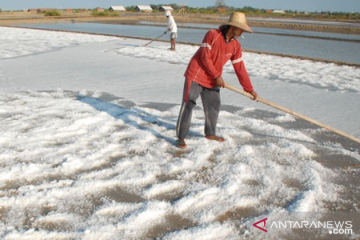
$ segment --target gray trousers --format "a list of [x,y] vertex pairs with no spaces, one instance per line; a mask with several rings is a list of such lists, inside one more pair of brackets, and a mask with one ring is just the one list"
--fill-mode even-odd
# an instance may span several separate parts
[[180,111],[177,123],[177,138],[185,138],[188,134],[190,127],[193,108],[196,106],[196,101],[200,94],[202,100],[205,117],[205,124],[204,131],[205,135],[215,135],[216,131],[216,127],[219,114],[221,101],[220,100],[220,88],[216,87],[210,89],[204,87],[193,81],[185,80],[184,93],[183,98],[183,102]]

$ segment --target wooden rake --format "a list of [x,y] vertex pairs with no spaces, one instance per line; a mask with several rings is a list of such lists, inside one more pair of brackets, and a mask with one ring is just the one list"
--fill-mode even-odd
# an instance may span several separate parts
[[143,46],[147,46],[161,37],[167,33],[167,31],[165,32],[156,38],[152,40]]
[[[360,139],[356,138],[355,137],[341,131],[310,118],[305,116],[286,108],[264,99],[258,96],[257,101],[277,109],[281,111],[285,112],[297,117],[314,124],[338,134],[343,136],[354,141],[358,143],[360,143]],[[254,97],[250,94],[229,84],[225,83],[225,88],[229,89],[230,90],[241,94],[250,98]]]

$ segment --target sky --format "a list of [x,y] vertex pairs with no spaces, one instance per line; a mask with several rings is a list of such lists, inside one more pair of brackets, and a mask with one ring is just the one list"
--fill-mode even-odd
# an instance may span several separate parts
[[[125,0],[121,1],[117,0],[82,0],[78,1],[66,0],[53,1],[45,0],[0,0],[0,9],[7,10],[21,10],[31,8],[47,7],[58,8],[85,8],[106,7],[116,5],[128,6],[137,5],[162,4],[168,4],[175,3],[179,5],[181,4],[185,4],[192,7],[206,7],[215,5],[216,0],[204,0],[188,1],[184,0],[180,1],[148,0]],[[338,12],[336,11],[349,12],[360,12],[360,4],[359,0],[304,0],[300,1],[278,0],[224,0],[227,6],[239,7],[250,6],[256,8],[273,9],[277,9],[316,12],[327,11]]]

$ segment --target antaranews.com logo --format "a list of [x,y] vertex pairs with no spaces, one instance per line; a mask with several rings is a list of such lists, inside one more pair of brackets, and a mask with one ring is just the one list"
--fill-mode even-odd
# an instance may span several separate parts
[[[275,220],[271,220],[270,217],[265,218],[255,222],[251,225],[257,229],[253,231],[256,232],[261,233],[274,236],[279,235],[286,236],[296,235],[296,239],[306,239],[310,236],[313,237],[310,239],[324,239],[323,236],[329,236],[329,239],[350,239],[355,236],[355,228],[359,228],[359,220],[359,215],[355,218],[350,216],[344,217],[344,215],[339,215],[338,219],[336,219],[336,215],[332,214],[330,218],[328,213],[327,217],[321,216],[318,220],[303,214],[299,218],[300,214],[296,216],[292,216],[292,218],[297,220],[287,220],[291,217],[288,215],[282,218],[278,215]],[[300,233],[306,235],[300,235],[302,238],[298,238]],[[278,220],[280,219],[287,219],[285,220]]]
[[[352,226],[352,221],[337,221],[339,222],[333,221],[327,221],[323,222],[317,221],[310,221],[312,222],[306,221],[275,221],[270,225],[270,229],[274,228],[279,229],[301,229],[305,228],[308,229],[312,228],[319,229],[328,229],[329,234],[353,234]],[[267,233],[267,229],[265,229],[266,225],[267,218],[265,218],[253,224],[253,226]],[[264,224],[263,227],[258,226],[261,224]]]

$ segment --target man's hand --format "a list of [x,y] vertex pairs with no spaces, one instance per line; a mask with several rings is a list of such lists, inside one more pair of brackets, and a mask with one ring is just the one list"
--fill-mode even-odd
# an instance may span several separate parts
[[248,92],[253,96],[252,100],[257,101],[258,97],[258,94],[254,91],[250,91],[252,92]]
[[218,87],[224,88],[225,87],[225,83],[221,76],[220,75],[217,79],[216,77],[216,83]]

